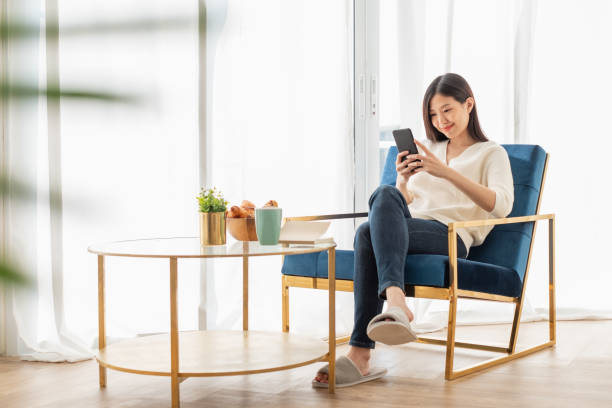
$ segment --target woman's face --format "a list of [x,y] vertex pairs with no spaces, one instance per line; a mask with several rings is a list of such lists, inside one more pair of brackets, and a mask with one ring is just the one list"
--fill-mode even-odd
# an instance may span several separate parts
[[464,103],[459,102],[452,97],[437,93],[430,99],[430,107],[429,112],[432,125],[447,137],[451,139],[463,134],[467,129],[469,121],[469,115],[474,105],[474,98],[468,97]]

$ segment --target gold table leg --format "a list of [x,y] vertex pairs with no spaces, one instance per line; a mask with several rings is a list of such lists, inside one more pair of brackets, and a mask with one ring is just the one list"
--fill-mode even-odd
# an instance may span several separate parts
[[[105,337],[105,261],[103,255],[98,255],[98,312],[99,334],[98,338],[99,350],[104,349],[106,345],[105,342],[106,338]],[[107,383],[106,368],[99,364],[99,382],[100,388],[105,388]]]
[[286,282],[286,278],[284,274],[282,277],[282,332],[289,332],[289,286]]
[[330,394],[335,392],[336,379],[335,376],[335,362],[336,340],[335,315],[335,248],[330,248],[328,251],[328,277],[329,287],[328,289],[329,297],[329,369],[328,388]]
[[449,255],[449,266],[450,294],[449,309],[446,356],[445,377],[448,380],[452,379],[453,374],[455,339],[455,328],[456,324],[458,288],[457,275],[457,238],[456,231],[452,228],[449,227],[448,237]]
[[171,365],[171,386],[172,408],[179,408],[180,404],[179,384],[180,383],[178,375],[179,371],[179,349],[178,326],[177,293],[177,257],[170,257],[170,325]]
[[248,331],[248,284],[248,256],[244,256],[243,259],[243,317],[243,330]]

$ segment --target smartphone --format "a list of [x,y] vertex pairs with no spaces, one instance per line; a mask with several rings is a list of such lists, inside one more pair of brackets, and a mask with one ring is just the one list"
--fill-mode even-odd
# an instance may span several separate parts
[[[416,145],[414,142],[414,138],[412,132],[410,128],[401,129],[393,130],[393,135],[399,152],[407,151],[411,154],[418,154],[418,150]],[[406,160],[406,156],[402,157],[402,161]]]

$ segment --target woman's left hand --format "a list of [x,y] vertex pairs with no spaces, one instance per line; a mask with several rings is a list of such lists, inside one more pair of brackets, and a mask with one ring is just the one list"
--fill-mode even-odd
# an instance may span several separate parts
[[428,149],[421,143],[415,140],[415,142],[422,151],[425,152],[425,155],[420,154],[412,155],[406,157],[420,159],[421,161],[421,166],[414,170],[414,173],[425,171],[432,175],[436,177],[445,178],[447,175],[450,169],[447,165],[440,160]]

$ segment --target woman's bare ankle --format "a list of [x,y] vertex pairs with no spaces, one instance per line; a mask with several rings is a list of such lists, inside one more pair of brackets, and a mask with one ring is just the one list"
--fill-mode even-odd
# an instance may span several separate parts
[[347,355],[355,356],[357,358],[361,360],[366,360],[367,362],[370,358],[371,354],[371,349],[367,348],[352,346],[350,346]]
[[368,374],[369,370],[369,362],[371,355],[371,350],[368,348],[363,348],[359,347],[351,346],[346,356],[358,367],[362,375]]
[[386,289],[385,293],[387,298],[387,302],[389,307],[400,307],[406,314],[410,322],[415,318],[413,314],[406,304],[404,292],[398,287],[391,286]]

